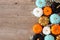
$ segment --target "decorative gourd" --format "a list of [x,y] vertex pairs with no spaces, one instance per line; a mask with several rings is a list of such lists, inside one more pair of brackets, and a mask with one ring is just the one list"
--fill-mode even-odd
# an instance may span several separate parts
[[52,14],[52,10],[50,6],[47,6],[43,8],[44,15],[48,16]]
[[55,13],[51,15],[50,18],[50,22],[53,24],[58,24],[60,21],[60,16],[57,14]]
[[60,25],[56,24],[55,24],[51,26],[51,30],[52,34],[57,35],[59,35],[60,33]]
[[56,38],[56,40],[60,40],[60,36],[59,34]]
[[40,8],[44,7],[46,5],[46,1],[44,0],[36,0],[36,6]]
[[36,34],[33,36],[33,40],[44,40],[44,37],[40,34]]
[[33,32],[36,34],[40,34],[42,30],[42,26],[39,24],[35,24],[33,27]]
[[60,3],[53,2],[51,6],[52,9],[54,13],[59,13],[60,11]]
[[[39,17],[38,23],[34,25],[33,25],[33,31],[36,34],[33,36],[33,40],[60,40],[60,3],[57,2],[57,4],[55,0],[36,0],[36,6],[38,7],[34,9],[32,13],[34,16]],[[53,13],[53,14],[52,13]],[[50,25],[49,25],[50,24]],[[58,36],[57,35],[58,35]],[[56,37],[57,36],[57,37]]]
[[43,15],[43,11],[42,8],[36,8],[34,9],[32,14],[37,17],[41,17]]
[[43,28],[43,34],[48,35],[50,34],[50,28],[51,27],[47,26]]
[[54,37],[55,36],[50,35],[46,35],[44,39],[45,40],[55,40]]
[[49,18],[45,16],[41,16],[39,19],[39,23],[43,26],[44,26],[48,25],[49,21]]

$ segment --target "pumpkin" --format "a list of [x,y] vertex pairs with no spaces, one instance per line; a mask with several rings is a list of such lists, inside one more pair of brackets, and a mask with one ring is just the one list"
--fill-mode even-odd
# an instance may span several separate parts
[[60,21],[60,16],[57,14],[55,13],[51,15],[50,18],[50,22],[53,24],[58,24]]
[[34,35],[32,40],[45,40],[43,39],[44,37],[40,34],[36,34]]
[[43,8],[44,15],[48,16],[52,14],[52,10],[50,6],[47,6]]
[[33,15],[37,17],[41,17],[43,14],[43,12],[42,8],[35,8],[32,13]]
[[44,40],[55,40],[54,37],[55,36],[50,35],[46,35],[44,38]]
[[35,4],[36,4],[37,7],[42,8],[46,5],[46,1],[44,0],[36,0]]
[[59,34],[56,38],[56,40],[60,40],[60,36]]
[[53,2],[51,6],[52,9],[54,13],[60,13],[60,3]]
[[49,18],[45,16],[42,16],[40,17],[38,22],[43,26],[44,26],[48,25],[49,21]]
[[42,30],[42,26],[41,25],[37,23],[38,24],[33,25],[33,32],[36,34],[40,34]]
[[52,24],[51,30],[52,34],[57,35],[59,35],[60,33],[60,25],[56,24],[54,24],[53,26]]
[[48,35],[50,34],[50,28],[51,27],[47,26],[43,28],[43,34]]

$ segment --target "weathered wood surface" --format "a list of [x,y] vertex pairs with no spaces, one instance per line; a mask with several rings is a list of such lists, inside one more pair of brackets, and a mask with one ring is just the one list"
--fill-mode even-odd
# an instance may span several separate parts
[[39,18],[34,17],[31,13],[32,10],[36,7],[34,3],[32,2],[35,0],[0,0],[0,40],[29,40],[29,37],[33,34],[32,29],[32,25],[36,23],[38,19]]
[[32,0],[0,0],[0,40],[29,40],[29,37],[33,34],[32,29],[32,25],[37,22],[37,18],[32,15],[31,12],[35,7],[35,6]]

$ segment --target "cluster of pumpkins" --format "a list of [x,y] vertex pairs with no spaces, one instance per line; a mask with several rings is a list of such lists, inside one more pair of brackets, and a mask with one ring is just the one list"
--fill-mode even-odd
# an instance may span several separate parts
[[32,40],[60,40],[60,3],[54,2],[53,1],[51,5],[45,5],[47,4],[45,0],[36,0],[36,4],[37,8],[34,9],[32,13],[33,15],[39,18],[38,23],[34,24],[33,27],[33,32],[36,34],[34,35]]

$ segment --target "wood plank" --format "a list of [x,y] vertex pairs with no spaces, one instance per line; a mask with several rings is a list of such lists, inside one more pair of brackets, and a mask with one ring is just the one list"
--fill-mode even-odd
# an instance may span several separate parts
[[[0,0],[0,40],[29,40],[29,37],[33,34],[32,29],[32,25],[37,22],[37,18],[32,15],[31,12],[36,6],[34,4],[32,0]],[[36,22],[35,23],[35,21],[36,21]]]
[[31,14],[33,13],[31,13],[34,8],[36,7],[34,3],[32,3],[36,0],[0,0],[0,40],[29,40],[29,37],[33,34],[32,29],[32,25],[38,22],[37,20],[39,19],[37,18],[36,17]]

